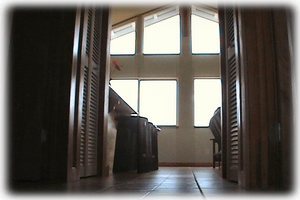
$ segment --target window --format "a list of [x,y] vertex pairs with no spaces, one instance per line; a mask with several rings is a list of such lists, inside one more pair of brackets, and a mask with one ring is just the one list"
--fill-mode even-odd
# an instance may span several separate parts
[[177,114],[176,110],[177,106],[177,80],[144,80],[140,82],[140,115],[149,118],[147,119],[157,125],[176,125],[177,119]]
[[221,106],[221,84],[220,79],[195,79],[194,82],[194,126],[208,126],[210,120],[213,115],[215,110],[219,107]]
[[111,80],[110,82],[112,89],[116,91],[128,104],[128,105],[136,111],[138,111],[138,80]]
[[113,55],[131,55],[135,54],[135,45],[136,37],[135,26],[135,22],[133,22],[117,28],[116,28],[111,31],[111,38],[110,53]]
[[180,54],[180,22],[179,11],[178,7],[174,7],[176,8],[171,8],[160,12],[144,18],[144,35],[143,54]]
[[192,53],[196,54],[215,53],[219,53],[220,51],[220,43],[218,18],[217,13],[203,8],[198,8],[192,7],[191,25],[192,49]]

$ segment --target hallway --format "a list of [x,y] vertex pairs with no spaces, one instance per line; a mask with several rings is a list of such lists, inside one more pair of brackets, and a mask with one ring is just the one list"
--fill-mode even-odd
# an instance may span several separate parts
[[[20,184],[15,191],[28,193],[57,193],[88,194],[118,197],[132,197],[140,199],[142,198],[169,197],[206,197],[215,197],[239,193],[243,192],[236,183],[233,183],[226,181],[219,176],[219,169],[215,169],[206,167],[160,167],[159,170],[147,173],[139,174],[135,172],[127,173],[122,173],[104,178],[95,177],[82,179],[80,181],[69,184],[40,184]],[[198,183],[200,187],[199,190]]]

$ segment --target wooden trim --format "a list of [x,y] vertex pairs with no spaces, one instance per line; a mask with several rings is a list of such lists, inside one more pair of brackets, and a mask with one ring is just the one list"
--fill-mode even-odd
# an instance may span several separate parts
[[161,167],[212,167],[212,163],[187,163],[171,162],[160,162],[159,165]]
[[108,176],[109,170],[108,166],[106,165],[107,161],[107,138],[108,120],[109,114],[108,116],[109,102],[109,90],[110,68],[110,45],[111,19],[111,12],[110,8],[103,8],[102,13],[101,36],[102,34],[100,45],[101,43],[100,67],[100,74],[99,97],[99,126],[98,149],[98,167],[97,171],[99,176]]
[[80,80],[78,79],[80,71],[79,72],[80,67],[81,57],[81,47],[82,27],[82,12],[81,8],[77,8],[75,21],[74,42],[73,49],[72,72],[71,83],[70,96],[69,119],[68,145],[68,157],[67,180],[69,182],[79,180],[79,161],[78,140],[79,142],[78,129],[78,85]]
[[227,178],[227,166],[226,168],[227,158],[226,159],[227,151],[226,146],[227,140],[227,136],[226,132],[227,128],[227,122],[226,124],[227,119],[226,115],[226,111],[227,97],[226,99],[227,93],[226,89],[224,86],[224,82],[225,84],[227,80],[226,73],[226,63],[225,56],[221,56],[226,54],[225,53],[226,49],[225,38],[225,29],[224,31],[225,25],[225,19],[224,8],[219,8],[219,12],[218,13],[219,17],[220,37],[220,51],[221,73],[222,93],[222,98],[221,119],[221,132],[222,140],[221,144],[222,152],[222,176],[223,178]]

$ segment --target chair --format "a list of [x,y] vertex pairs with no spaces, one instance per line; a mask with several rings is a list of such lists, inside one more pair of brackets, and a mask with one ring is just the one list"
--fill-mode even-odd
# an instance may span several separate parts
[[[214,136],[214,138],[213,139],[209,139],[213,142],[213,168],[215,168],[215,163],[218,162],[218,166],[220,167],[221,157],[221,126],[220,119],[221,121],[220,111],[220,107],[218,107],[214,113],[214,114],[209,123],[209,127]],[[218,146],[218,151],[216,152],[215,144],[219,145]]]

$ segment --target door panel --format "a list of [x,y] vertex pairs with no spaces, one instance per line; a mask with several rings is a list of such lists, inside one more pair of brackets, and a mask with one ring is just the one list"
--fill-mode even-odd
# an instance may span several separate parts
[[230,180],[239,181],[239,185],[248,189],[291,189],[291,153],[292,102],[292,81],[291,48],[292,40],[289,25],[291,21],[289,10],[269,8],[223,8],[220,14],[221,45],[222,80],[223,85],[222,92],[223,96],[222,113],[222,135],[223,141],[222,154],[226,169],[224,177]]
[[231,8],[227,8],[222,12],[224,19],[223,26],[225,26],[220,29],[224,29],[223,56],[225,58],[223,62],[222,78],[224,81],[223,85],[224,89],[223,95],[225,95],[225,101],[223,101],[224,120],[223,121],[226,125],[223,124],[222,131],[222,136],[226,138],[223,141],[223,146],[227,149],[223,155],[224,164],[226,164],[226,176],[228,180],[234,181],[238,181],[238,175],[240,155],[240,148],[239,107],[239,93],[240,95],[239,88],[239,52],[237,38],[238,30],[237,32],[236,14],[235,9]]
[[106,125],[105,117],[108,111],[108,93],[103,92],[108,91],[109,71],[108,49],[109,23],[109,17],[110,13],[108,8],[78,8],[76,16],[73,50],[73,62],[72,64],[74,81],[72,83],[72,94],[71,99],[74,103],[70,108],[72,112],[70,116],[68,154],[69,158],[68,165],[68,181],[74,181],[78,180],[82,177],[101,175],[103,169],[102,164],[105,162],[102,157],[104,149],[105,139]]
[[80,176],[82,177],[96,175],[97,173],[97,156],[98,124],[98,112],[99,96],[98,92],[99,84],[99,64],[100,52],[99,50],[100,26],[99,22],[101,21],[99,13],[94,9],[86,9],[84,15],[82,48],[81,71],[81,79],[80,81],[82,85],[81,97],[81,108],[80,143]]

